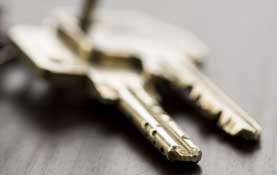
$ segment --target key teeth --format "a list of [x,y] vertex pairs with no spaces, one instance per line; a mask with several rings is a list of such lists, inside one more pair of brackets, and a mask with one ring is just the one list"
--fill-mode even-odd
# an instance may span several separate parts
[[259,140],[261,133],[261,127],[259,126],[253,127],[255,126],[248,126],[251,128],[247,128],[242,126],[238,128],[238,125],[234,123],[235,122],[230,119],[225,123],[223,125],[219,123],[220,127],[227,133],[231,135],[231,136],[238,137],[248,140]]
[[191,150],[187,150],[183,148],[177,147],[172,147],[168,154],[168,158],[169,160],[174,162],[178,161],[185,162],[193,162],[195,163],[199,162],[202,156],[202,153],[200,149],[198,148],[192,148]]

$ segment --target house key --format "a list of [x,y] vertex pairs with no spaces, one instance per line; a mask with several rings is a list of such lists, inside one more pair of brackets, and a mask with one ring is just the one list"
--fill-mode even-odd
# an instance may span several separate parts
[[218,121],[218,126],[224,130],[227,134],[251,140],[257,140],[260,136],[261,132],[261,128],[257,122],[252,118],[208,79],[205,75],[200,72],[195,63],[201,62],[201,58],[205,57],[208,51],[207,47],[191,34],[175,27],[163,23],[150,17],[133,12],[119,11],[106,11],[94,16],[94,22],[93,27],[84,31],[78,25],[78,18],[72,14],[63,12],[59,14],[55,24],[58,29],[59,37],[72,49],[78,52],[82,58],[91,57],[93,48],[97,48],[106,52],[115,52],[132,54],[137,56],[142,62],[144,66],[146,74],[157,84],[163,84],[167,83],[179,90],[183,91],[189,101],[195,105],[210,118]]

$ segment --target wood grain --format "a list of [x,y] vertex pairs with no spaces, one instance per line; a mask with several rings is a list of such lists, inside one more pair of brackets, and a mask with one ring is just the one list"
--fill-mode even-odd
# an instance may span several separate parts
[[[0,174],[10,175],[25,174],[78,175],[95,174],[99,175],[114,174],[118,175],[123,174],[206,174],[215,175],[223,174],[230,175],[277,174],[277,141],[276,137],[277,127],[277,83],[276,79],[277,71],[277,55],[276,48],[277,44],[276,1],[268,0],[222,1],[218,0],[204,1],[197,0],[177,1],[167,1],[151,0],[139,1],[119,0],[115,1],[107,0],[102,2],[101,7],[125,8],[142,11],[152,14],[171,23],[177,24],[184,28],[188,28],[205,41],[212,51],[211,56],[205,61],[204,72],[247,110],[264,127],[260,143],[247,142],[229,137],[216,128],[214,124],[202,118],[197,114],[192,112],[189,106],[175,100],[165,103],[165,107],[181,126],[203,150],[203,157],[198,165],[170,163],[158,153],[124,117],[124,115],[112,107],[102,105],[78,91],[70,90],[54,90],[45,82],[33,76],[21,62],[13,63],[0,67]],[[73,5],[77,7],[77,0],[44,1],[30,0],[21,1],[17,0],[8,0],[4,2],[11,23],[27,23],[38,24],[54,7],[66,5]]]

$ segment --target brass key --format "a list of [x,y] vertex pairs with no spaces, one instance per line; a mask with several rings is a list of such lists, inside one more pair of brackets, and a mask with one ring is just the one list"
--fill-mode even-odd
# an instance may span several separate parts
[[[177,28],[162,23],[151,19],[150,17],[146,17],[137,13],[119,12],[109,12],[101,12],[94,25],[90,30],[83,32],[78,26],[78,19],[72,15],[61,13],[57,20],[56,26],[59,31],[59,35],[71,49],[75,50],[82,58],[90,57],[92,49],[96,48],[107,53],[124,53],[136,55],[141,60],[145,70],[144,70],[148,77],[158,84],[162,80],[167,80],[161,83],[168,82],[177,89],[183,90],[189,100],[202,110],[208,117],[217,120],[219,126],[227,133],[233,136],[242,137],[246,139],[256,140],[260,137],[261,131],[260,125],[228,97],[203,74],[198,69],[195,63],[199,63],[202,57],[206,56],[208,49],[197,38],[187,32],[183,32]],[[131,22],[126,18],[133,18]]]
[[[199,162],[201,155],[200,151],[179,128],[175,122],[166,114],[160,106],[152,93],[146,90],[147,86],[151,90],[151,82],[147,82],[143,77],[141,70],[138,72],[130,70],[130,67],[137,68],[138,60],[134,61],[125,59],[115,58],[103,55],[102,59],[96,57],[92,58],[95,62],[89,72],[89,77],[94,84],[93,88],[99,93],[100,99],[105,99],[114,101],[118,101],[120,107],[128,114],[130,119],[146,136],[162,153],[166,155],[169,160],[180,161],[188,161]],[[132,57],[128,59],[137,59]],[[108,60],[110,59],[116,59],[114,60]]]

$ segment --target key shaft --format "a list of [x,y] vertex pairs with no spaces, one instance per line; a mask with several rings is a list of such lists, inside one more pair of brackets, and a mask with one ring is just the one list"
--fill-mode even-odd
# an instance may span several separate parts
[[166,76],[171,78],[168,79],[177,90],[183,90],[184,97],[186,97],[202,111],[204,112],[207,117],[218,120],[218,125],[227,133],[233,136],[238,136],[242,137],[246,139],[255,140],[259,139],[261,132],[261,126],[230,98],[226,95],[215,85],[191,63],[183,60],[179,64],[173,63],[170,61],[166,61],[163,66],[163,70],[162,74],[166,74]]
[[[174,161],[183,161],[198,162],[201,157],[201,152],[199,148],[193,144],[189,138],[185,135],[177,125],[162,109],[159,105],[148,105],[142,102],[142,100],[135,94],[139,91],[133,91],[129,89],[124,90],[120,91],[120,106],[125,112],[129,114],[129,118],[137,127],[141,132],[145,134],[147,138],[151,141],[153,145],[159,149],[161,153],[165,155],[169,160]],[[150,98],[149,96],[146,98]]]

